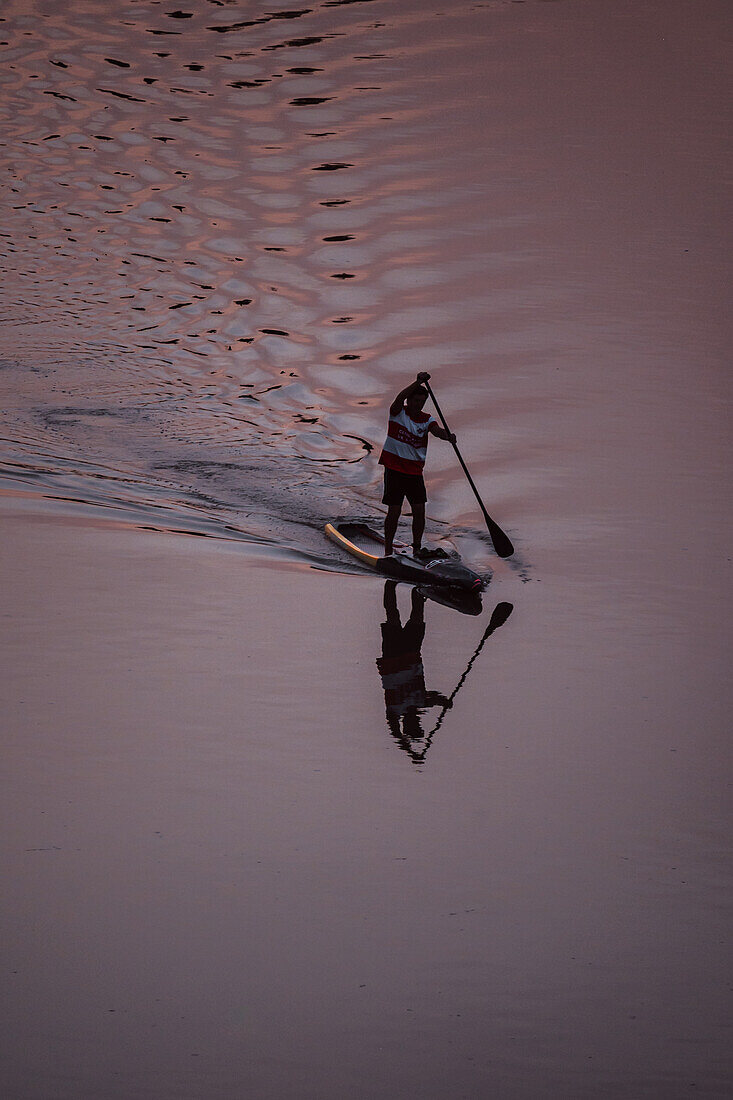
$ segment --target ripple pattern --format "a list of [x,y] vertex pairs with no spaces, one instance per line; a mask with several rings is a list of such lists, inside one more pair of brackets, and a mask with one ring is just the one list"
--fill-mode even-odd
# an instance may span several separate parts
[[[162,468],[179,472],[181,492],[193,492],[210,462],[233,475],[220,504],[241,506],[243,470],[271,469],[274,495],[282,470],[322,500],[370,498],[378,473],[370,454],[381,439],[385,396],[411,372],[450,364],[479,373],[482,340],[509,293],[520,290],[522,259],[515,242],[523,219],[497,202],[488,218],[483,154],[474,159],[455,120],[468,107],[455,82],[455,58],[463,54],[471,80],[481,77],[482,51],[465,51],[468,36],[492,38],[492,16],[507,4],[452,4],[450,13],[412,0],[330,0],[308,7],[273,11],[263,4],[200,3],[178,11],[148,2],[7,0],[2,17],[2,185],[11,211],[0,240],[0,263],[5,287],[0,348],[15,365],[6,439],[7,455],[54,453],[69,461],[92,458],[152,484]],[[513,170],[497,163],[494,185]]]

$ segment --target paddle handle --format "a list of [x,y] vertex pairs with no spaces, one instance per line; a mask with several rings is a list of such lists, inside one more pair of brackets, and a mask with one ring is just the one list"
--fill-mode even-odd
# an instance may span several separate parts
[[[488,530],[498,556],[504,558],[511,556],[514,552],[514,547],[509,538],[488,513],[457,445],[455,441],[451,441],[454,450],[479,505],[487,525]],[[432,389],[426,380],[425,385],[444,428],[448,433],[452,434]]]

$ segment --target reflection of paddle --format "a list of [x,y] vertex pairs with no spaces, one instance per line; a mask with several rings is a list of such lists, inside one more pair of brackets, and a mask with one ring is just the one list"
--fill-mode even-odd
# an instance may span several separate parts
[[[515,552],[512,542],[499,526],[489,515],[485,507],[456,443],[452,441],[452,445],[480,507],[486,522],[488,530],[498,557],[505,558],[510,556]],[[426,380],[425,385],[431,398],[445,430],[452,434],[429,384]]]
[[487,639],[492,633],[506,622],[513,610],[513,604],[506,602],[501,602],[496,605],[486,629],[476,649],[470,659],[466,668],[447,702],[443,707],[435,725],[425,738],[424,746],[420,754],[420,758],[424,759],[433,737],[440,727],[448,710],[452,705],[457,693],[463,685],[473,665],[480,653]]

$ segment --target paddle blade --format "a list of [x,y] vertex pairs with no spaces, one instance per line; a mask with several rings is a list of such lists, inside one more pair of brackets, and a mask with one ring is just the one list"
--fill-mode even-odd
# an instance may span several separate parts
[[499,602],[496,606],[492,614],[487,632],[487,636],[492,633],[506,622],[513,610],[513,604],[506,602]]
[[488,514],[484,510],[484,514],[487,524],[488,530],[494,546],[495,551],[500,558],[507,558],[514,554],[514,548],[510,539]]

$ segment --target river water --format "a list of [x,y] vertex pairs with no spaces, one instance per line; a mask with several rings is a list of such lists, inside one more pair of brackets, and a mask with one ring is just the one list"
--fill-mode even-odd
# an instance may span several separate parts
[[[181,9],[148,0],[6,0],[0,13],[3,222],[0,232],[0,491],[5,739],[4,824],[5,1093],[19,1100],[151,1097],[723,1097],[730,1092],[726,951],[730,572],[727,194],[731,9],[721,0],[322,0],[310,9],[200,0]],[[428,454],[429,536],[494,575],[475,618],[364,573],[322,537],[327,519],[381,518],[379,453],[389,401],[420,370],[426,370],[489,510],[513,538],[515,557],[498,561],[451,448],[435,439]],[[407,726],[395,719],[393,675],[418,653],[422,706]]]

